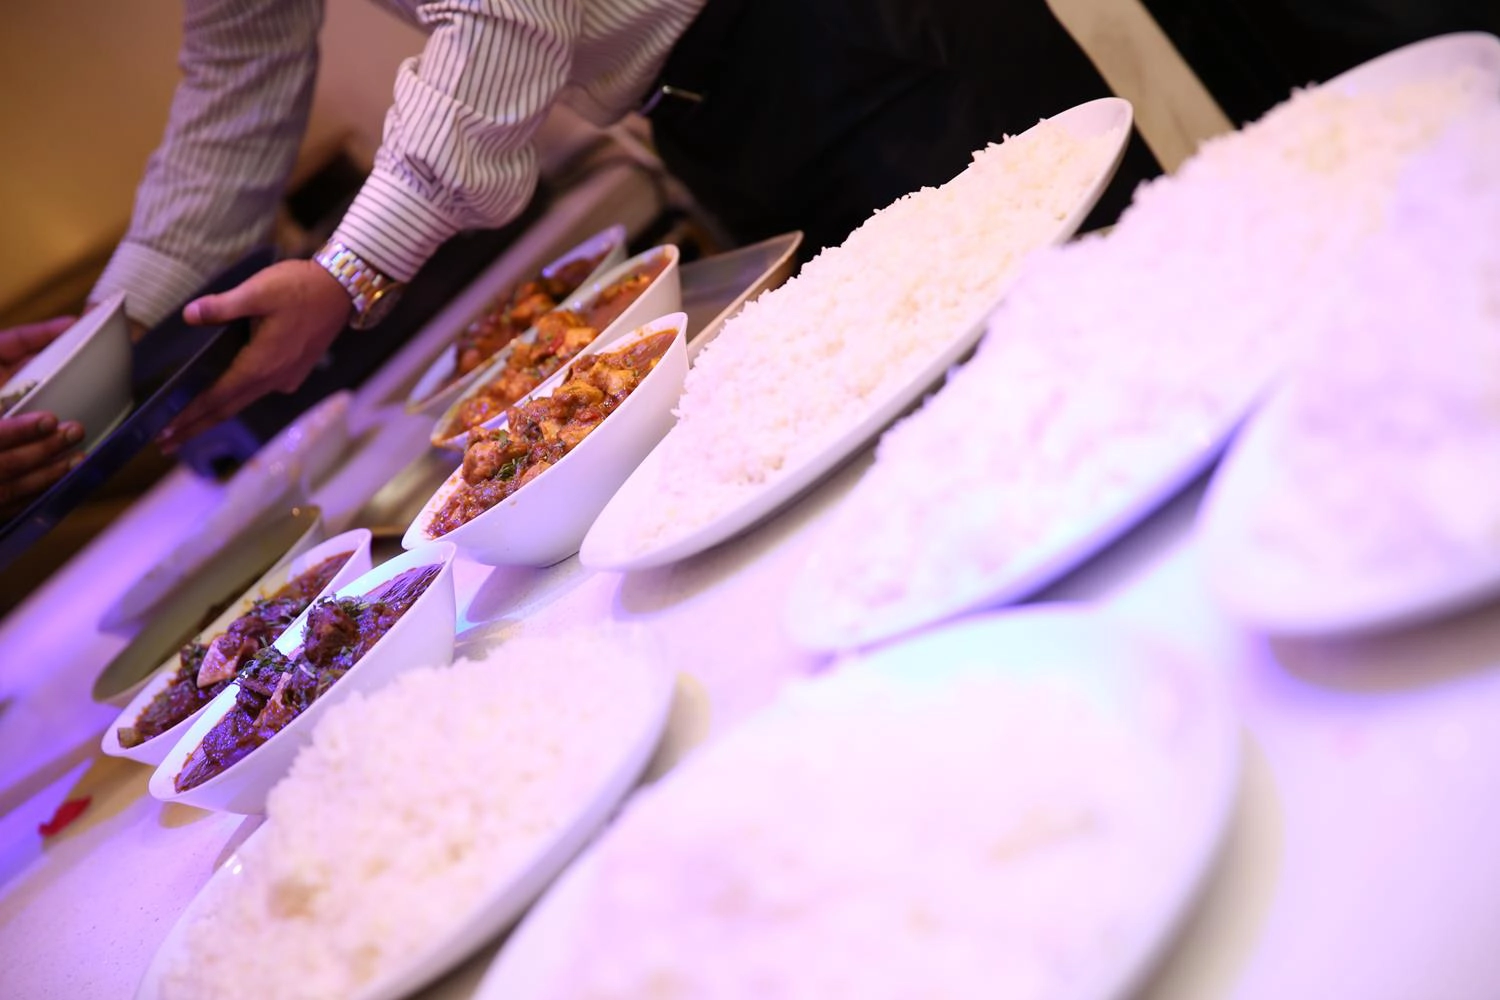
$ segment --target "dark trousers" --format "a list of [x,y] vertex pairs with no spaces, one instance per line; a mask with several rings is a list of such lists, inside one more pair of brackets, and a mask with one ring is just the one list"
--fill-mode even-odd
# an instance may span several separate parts
[[[736,238],[746,242],[796,228],[805,231],[804,256],[840,242],[872,213],[906,193],[945,182],[964,169],[974,151],[1087,100],[1110,95],[1105,82],[1040,0],[912,2],[893,0],[712,0],[675,49],[657,82],[702,95],[702,101],[664,97],[651,112],[656,143],[667,165]],[[1138,181],[1160,171],[1139,137],[1134,137],[1117,179],[1086,227],[1113,221]]]

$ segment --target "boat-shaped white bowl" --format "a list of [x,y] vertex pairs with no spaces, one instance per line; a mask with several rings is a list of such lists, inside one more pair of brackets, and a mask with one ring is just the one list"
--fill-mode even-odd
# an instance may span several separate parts
[[[687,370],[686,315],[677,311],[648,323],[609,345],[609,350],[619,350],[670,328],[678,331],[664,355],[626,400],[558,462],[497,505],[438,538],[454,543],[467,557],[488,565],[549,566],[577,552],[593,521],[627,477],[672,427]],[[409,548],[432,543],[431,522],[448,498],[464,484],[460,465],[437,490],[408,529],[402,543]],[[563,382],[559,377],[544,385],[539,392],[546,396]]]
[[[334,596],[359,598],[407,570],[430,565],[441,566],[438,576],[399,620],[349,671],[293,720],[241,760],[196,787],[180,792],[175,788],[175,779],[206,734],[233,708],[240,685],[232,684],[216,697],[166,755],[150,779],[149,792],[157,799],[212,810],[244,814],[262,813],[267,794],[290,767],[298,751],[307,742],[318,718],[332,705],[359,691],[375,690],[404,671],[419,666],[451,663],[455,638],[456,607],[452,573],[455,546],[441,543],[403,553],[339,589]],[[302,645],[306,612],[275,642],[275,649],[289,656]]]
[[59,421],[80,421],[85,432],[81,447],[85,452],[110,432],[129,413],[133,403],[131,346],[123,292],[105,300],[69,327],[0,386],[0,397],[12,395],[30,384],[30,388],[0,415],[10,416],[39,411],[54,414]]
[[[681,310],[682,306],[678,247],[669,244],[652,248],[621,263],[596,280],[582,287],[558,308],[581,312],[592,307],[604,290],[631,272],[665,256],[666,265],[651,284],[615,319],[600,331],[594,340],[577,357],[598,352],[648,320]],[[461,453],[467,445],[467,431],[452,435],[445,433],[461,407],[504,370],[512,350],[508,346],[499,351],[478,372],[478,376],[438,420],[433,427],[431,441],[434,446]],[[517,402],[518,404],[542,392],[549,382],[544,382]],[[518,337],[517,341],[530,342],[535,340],[536,332],[534,328]],[[502,417],[497,417],[481,425],[491,429]]]
[[[443,412],[471,386],[485,366],[481,366],[457,379],[452,379],[457,363],[456,338],[430,365],[407,396],[405,407],[407,412],[434,417]],[[558,257],[540,269],[542,277],[551,277],[568,264],[581,258],[592,258],[602,253],[600,261],[578,286],[583,289],[626,258],[627,234],[624,225],[615,224],[595,234]],[[465,321],[465,327],[490,311],[498,303],[493,299]],[[503,292],[506,297],[513,293],[513,288]]]
[[[343,565],[313,600],[334,592],[371,570],[371,532],[362,528],[342,533],[298,554],[287,554],[189,642],[206,642],[217,636],[261,599],[277,591],[289,581],[327,559],[345,552],[349,554]],[[179,657],[174,651],[149,678],[101,738],[101,749],[108,755],[129,759],[154,766],[161,762],[208,704],[160,734],[132,747],[123,747],[118,738],[119,729],[132,725],[155,697],[170,686],[177,672]]]

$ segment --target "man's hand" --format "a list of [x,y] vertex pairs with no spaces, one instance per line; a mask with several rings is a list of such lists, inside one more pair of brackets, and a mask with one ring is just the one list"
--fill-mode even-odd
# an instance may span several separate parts
[[84,429],[76,421],[59,424],[54,414],[38,412],[0,419],[0,509],[10,506],[12,502],[40,493],[62,477],[82,456],[68,456],[67,451],[84,439]]
[[49,320],[0,330],[0,383],[8,380],[27,362],[66,330],[76,321],[74,316],[62,316]]
[[184,306],[184,320],[193,325],[219,324],[246,317],[253,319],[252,338],[223,376],[192,403],[161,433],[160,444],[170,454],[184,441],[235,414],[251,403],[272,392],[290,392],[300,386],[349,319],[353,305],[346,291],[322,267],[308,260],[289,260],[272,265],[226,293],[199,298]]

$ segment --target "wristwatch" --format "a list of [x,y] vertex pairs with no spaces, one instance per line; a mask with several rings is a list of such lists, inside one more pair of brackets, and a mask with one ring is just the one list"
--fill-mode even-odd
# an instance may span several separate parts
[[353,315],[349,323],[350,328],[364,330],[376,325],[387,315],[400,297],[404,284],[386,276],[344,244],[336,240],[329,240],[311,258],[330,273],[349,294],[353,307]]

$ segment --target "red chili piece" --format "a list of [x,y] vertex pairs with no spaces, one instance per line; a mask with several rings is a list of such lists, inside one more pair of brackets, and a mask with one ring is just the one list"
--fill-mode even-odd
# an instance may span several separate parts
[[38,825],[38,831],[42,837],[51,837],[60,833],[70,825],[87,809],[91,802],[91,796],[86,796],[81,798],[71,799],[60,805],[50,820]]

